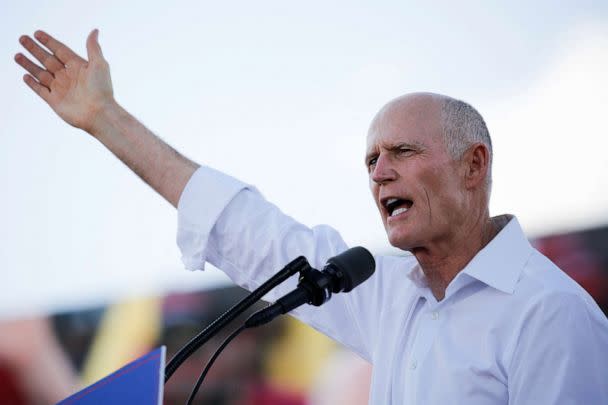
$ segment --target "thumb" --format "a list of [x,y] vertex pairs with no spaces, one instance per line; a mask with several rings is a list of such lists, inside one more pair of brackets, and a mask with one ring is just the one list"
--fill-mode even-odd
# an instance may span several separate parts
[[86,42],[87,53],[89,61],[100,60],[98,59],[103,59],[102,51],[98,41],[98,37],[99,31],[98,29],[94,29],[88,36]]

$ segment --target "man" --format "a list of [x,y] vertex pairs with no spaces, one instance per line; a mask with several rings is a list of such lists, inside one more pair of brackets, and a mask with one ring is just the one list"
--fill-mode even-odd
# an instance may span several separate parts
[[[431,94],[410,94],[389,102],[375,117],[369,130],[366,160],[371,190],[392,245],[412,253],[405,257],[377,257],[377,271],[372,278],[349,294],[339,294],[321,308],[300,307],[293,314],[350,348],[374,364],[370,402],[376,404],[428,404],[451,403],[482,404],[519,404],[608,403],[608,387],[604,384],[608,354],[608,322],[590,296],[529,244],[513,216],[489,217],[488,205],[491,183],[492,146],[483,119],[471,106],[448,97]],[[15,60],[30,73],[23,80],[67,122],[93,135],[179,210],[178,242],[187,268],[201,270],[207,261],[222,269],[237,283],[253,289],[294,257],[304,254],[314,267],[321,267],[328,258],[348,248],[337,232],[324,225],[309,229],[283,214],[252,188],[231,177],[196,164],[170,148],[116,103],[113,97],[108,65],[102,54],[95,29],[87,39],[88,62],[44,32],[34,34],[50,53],[25,36],[19,40],[43,65],[43,69],[19,53]],[[294,287],[287,285],[276,290],[275,297]]]

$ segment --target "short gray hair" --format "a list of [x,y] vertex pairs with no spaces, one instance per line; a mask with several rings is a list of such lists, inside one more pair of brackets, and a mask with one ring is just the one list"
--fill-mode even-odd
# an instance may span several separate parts
[[489,163],[489,170],[486,179],[489,196],[491,185],[491,167],[493,159],[493,155],[492,144],[488,129],[484,120],[480,113],[468,103],[449,97],[444,97],[441,102],[441,121],[444,139],[447,150],[454,159],[461,159],[464,153],[469,147],[475,143],[482,143],[488,148],[490,160]]

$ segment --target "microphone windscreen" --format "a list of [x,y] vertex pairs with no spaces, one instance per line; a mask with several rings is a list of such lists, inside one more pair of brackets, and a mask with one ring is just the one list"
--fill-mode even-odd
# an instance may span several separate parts
[[358,246],[347,250],[340,254],[331,258],[327,261],[327,265],[332,267],[343,275],[342,292],[348,292],[369,278],[375,272],[375,261],[373,255],[365,248]]

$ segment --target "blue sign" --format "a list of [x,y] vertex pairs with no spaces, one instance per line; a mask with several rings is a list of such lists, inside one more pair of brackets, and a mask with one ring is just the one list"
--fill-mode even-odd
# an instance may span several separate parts
[[93,405],[108,404],[161,405],[163,396],[164,380],[165,354],[166,348],[162,346],[132,362],[97,382],[58,403],[58,405]]

